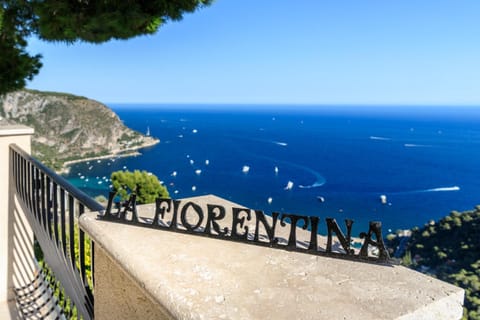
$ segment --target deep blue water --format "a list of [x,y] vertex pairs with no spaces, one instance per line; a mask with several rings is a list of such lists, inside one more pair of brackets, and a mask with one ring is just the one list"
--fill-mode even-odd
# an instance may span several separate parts
[[[208,194],[215,194],[251,208],[291,213],[335,217],[339,222],[348,217],[355,220],[354,231],[368,229],[368,220],[382,220],[384,231],[420,226],[432,219],[438,219],[453,210],[468,210],[480,203],[480,108],[404,108],[330,107],[304,108],[281,106],[274,107],[236,106],[161,106],[133,105],[110,105],[127,126],[145,133],[148,127],[152,135],[162,140],[159,145],[141,150],[142,156],[110,160],[94,161],[73,166],[67,178],[90,195],[107,194],[109,184],[106,180],[112,172],[123,168],[145,170],[156,174],[167,186],[172,197],[179,198]],[[379,201],[382,194],[386,195],[388,203],[384,205]],[[291,190],[284,190],[289,181],[294,182]],[[243,172],[244,165],[250,168],[247,173]],[[323,203],[318,200],[319,195],[325,199]]]

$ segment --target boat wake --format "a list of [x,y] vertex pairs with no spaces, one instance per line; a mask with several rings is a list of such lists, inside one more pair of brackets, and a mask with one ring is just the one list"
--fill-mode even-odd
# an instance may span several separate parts
[[392,140],[391,138],[376,136],[370,136],[369,139],[373,140],[388,141]]
[[[285,164],[292,167],[295,167],[299,169],[310,173],[315,177],[315,182],[310,185],[300,185],[297,187],[304,189],[308,189],[315,188],[323,186],[326,182],[326,179],[318,172],[308,167],[286,161],[279,161],[277,160],[276,162],[284,163]],[[276,160],[270,159],[274,162]]]
[[[314,176],[315,180],[312,184],[308,185],[298,185],[299,188],[306,189],[317,188],[322,186],[326,183],[326,179],[318,172],[308,167],[288,161],[279,160],[268,156],[261,155],[257,153],[253,153],[245,150],[241,150],[243,154],[249,153],[252,158],[264,159],[273,162],[275,166],[275,174],[278,174],[278,164],[282,164],[288,167],[292,167],[308,172]],[[249,139],[242,137],[233,137],[238,139],[254,141],[265,143],[271,143],[282,146],[287,146],[288,144],[286,142],[276,141],[257,139]],[[293,185],[290,187],[293,188]]]
[[413,144],[404,144],[404,147],[409,148],[417,148],[432,147],[431,145],[414,144]]
[[460,187],[458,186],[453,186],[451,187],[443,187],[428,189],[421,191],[422,192],[444,192],[455,191],[459,191],[460,189]]
[[426,189],[418,190],[407,191],[399,192],[394,192],[389,194],[395,194],[399,195],[406,194],[416,194],[420,193],[439,192],[450,192],[459,191],[462,189],[458,186],[452,186],[448,187],[442,187]]
[[232,135],[231,137],[237,139],[239,139],[249,141],[258,142],[268,144],[273,144],[284,147],[288,146],[288,143],[283,141],[274,140],[255,138],[249,138],[237,136]]
[[320,187],[324,185],[325,183],[325,179],[322,180],[324,181],[318,181],[318,180],[311,185],[299,185],[299,188],[306,189],[308,189]]
[[[266,156],[257,154],[254,154],[249,152],[251,156],[255,158],[264,159],[275,163],[276,164],[283,164],[284,166],[296,168],[309,173],[314,176],[315,180],[312,184],[308,185],[298,185],[299,188],[306,189],[317,188],[322,186],[326,183],[326,179],[318,172],[308,167],[288,161],[278,160],[271,157]],[[275,171],[278,175],[278,168],[279,167],[275,166]],[[291,187],[293,189],[293,182]]]
[[302,165],[296,164],[290,162],[286,162],[291,166],[296,167],[310,173],[315,177],[315,182],[310,185],[299,185],[299,188],[306,189],[317,188],[322,186],[326,183],[326,179],[318,172],[308,167]]

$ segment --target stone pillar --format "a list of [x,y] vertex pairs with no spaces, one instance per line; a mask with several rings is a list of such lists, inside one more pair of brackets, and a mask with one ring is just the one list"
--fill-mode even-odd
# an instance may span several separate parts
[[[9,146],[14,143],[30,154],[31,148],[31,137],[34,133],[33,129],[25,126],[13,125],[11,126],[0,126],[0,303],[13,299],[11,289],[13,285],[13,270],[27,266],[31,266],[31,259],[33,252],[33,235],[31,230],[20,207],[16,201],[10,179],[10,169],[11,171]],[[15,252],[14,245],[22,244],[21,248]],[[19,261],[15,264],[13,263],[14,259]],[[17,255],[21,252],[21,257]]]

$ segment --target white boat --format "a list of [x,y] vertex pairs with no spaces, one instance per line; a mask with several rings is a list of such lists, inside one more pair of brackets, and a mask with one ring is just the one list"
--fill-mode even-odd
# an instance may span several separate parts
[[273,200],[272,197],[269,197],[267,200],[268,203],[271,204]]
[[277,173],[278,175],[279,169],[276,165],[274,169],[276,175]]
[[146,136],[150,136],[150,129],[148,125],[147,127]]
[[382,204],[387,204],[387,196],[385,195],[380,195],[380,200]]
[[198,175],[200,175],[202,171],[203,170],[198,169],[194,171],[196,172],[195,173]]
[[248,173],[250,169],[251,168],[247,165],[244,165],[242,169],[243,174],[244,173]]
[[292,181],[288,181],[287,185],[285,186],[284,190],[291,190],[293,187],[294,183]]

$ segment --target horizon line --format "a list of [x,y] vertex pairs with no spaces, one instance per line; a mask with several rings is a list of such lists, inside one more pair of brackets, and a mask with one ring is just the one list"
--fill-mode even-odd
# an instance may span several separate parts
[[107,102],[101,102],[105,104],[130,105],[134,104],[151,105],[151,106],[158,105],[166,106],[167,105],[190,106],[266,106],[289,107],[295,106],[316,107],[457,107],[476,108],[480,108],[480,103],[474,104],[462,104],[444,103],[440,104],[428,103],[370,103],[313,103],[287,102],[140,102],[114,102],[111,101]]

